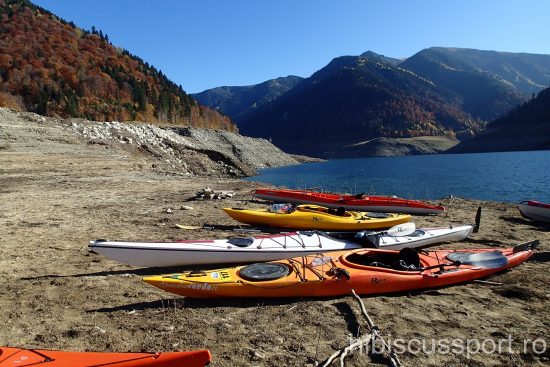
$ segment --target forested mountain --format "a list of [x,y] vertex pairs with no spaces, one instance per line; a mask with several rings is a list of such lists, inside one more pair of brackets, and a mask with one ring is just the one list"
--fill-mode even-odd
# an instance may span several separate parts
[[461,108],[475,117],[485,120],[492,120],[506,113],[515,106],[523,102],[528,98],[528,94],[517,88],[511,83],[505,80],[498,75],[481,68],[483,63],[475,63],[466,57],[470,52],[481,60],[483,55],[495,56],[492,52],[484,51],[442,48],[431,48],[423,50],[404,61],[400,66],[436,83],[440,88],[445,88],[458,96]]
[[214,109],[222,112],[238,123],[244,116],[254,111],[265,104],[277,99],[281,95],[291,89],[304,79],[296,76],[288,76],[274,79],[255,85],[247,86],[227,86],[214,88],[192,95],[199,102]]
[[[418,63],[422,60],[427,61],[429,65],[439,64],[448,69],[453,69],[465,71],[477,71],[485,73],[499,79],[520,92],[529,95],[537,93],[550,85],[550,55],[503,52],[458,48],[433,47],[421,51],[404,62],[402,66],[412,69],[412,65]],[[425,73],[429,75],[429,68]]]
[[539,93],[537,97],[515,108],[506,115],[489,123],[483,132],[471,139],[463,142],[448,151],[453,153],[474,152],[499,151],[528,150],[550,150],[550,87]]
[[[550,55],[539,55],[436,47],[423,50],[404,61],[384,56],[368,51],[359,56],[345,56],[336,58],[309,78],[300,81],[285,93],[271,94],[269,99],[260,99],[267,94],[247,92],[258,89],[265,90],[265,83],[240,89],[222,87],[203,92],[200,97],[202,102],[223,112],[234,118],[243,133],[272,139],[274,143],[287,150],[298,153],[336,156],[337,149],[380,137],[400,138],[425,135],[430,136],[455,136],[462,140],[468,139],[480,131],[487,122],[504,115],[515,107],[528,100],[529,96],[550,84]],[[255,106],[252,109],[242,106]]]
[[269,138],[278,146],[290,152],[312,154],[324,156],[335,148],[379,137],[409,137],[427,135],[448,135],[453,136],[457,133],[471,135],[479,129],[479,123],[457,107],[456,95],[439,89],[435,84],[408,71],[383,61],[379,58],[346,56],[335,59],[325,67],[303,81],[273,102],[265,105],[243,119],[239,125],[241,132],[248,135]]
[[235,125],[226,117],[204,106],[200,106],[182,88],[171,81],[159,70],[125,50],[118,49],[110,43],[107,35],[100,30],[85,31],[26,0],[0,0],[0,106],[36,112],[47,116],[80,117],[101,121],[110,120],[137,120],[236,130]]

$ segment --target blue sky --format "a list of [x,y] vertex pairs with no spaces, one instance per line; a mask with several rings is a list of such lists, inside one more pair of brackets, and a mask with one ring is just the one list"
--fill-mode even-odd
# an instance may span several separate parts
[[357,55],[369,50],[391,57],[402,58],[410,56],[424,48],[433,46],[460,47],[502,51],[550,54],[550,0],[387,0],[383,1],[365,0],[241,0],[180,0],[33,0],[39,5],[85,29],[90,29],[92,25],[106,33],[114,45],[125,48],[161,70],[171,79],[190,93],[224,85],[251,85],[279,76],[294,75],[306,77],[327,64],[332,58],[344,55]]

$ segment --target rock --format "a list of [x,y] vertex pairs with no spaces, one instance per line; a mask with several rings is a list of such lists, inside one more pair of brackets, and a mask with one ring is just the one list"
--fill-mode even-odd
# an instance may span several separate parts
[[206,187],[196,193],[196,199],[202,200],[203,199],[219,199],[230,198],[234,196],[236,192],[230,191],[215,191],[209,187]]
[[254,359],[256,360],[265,359],[266,356],[265,353],[263,353],[259,351],[254,351],[253,356]]

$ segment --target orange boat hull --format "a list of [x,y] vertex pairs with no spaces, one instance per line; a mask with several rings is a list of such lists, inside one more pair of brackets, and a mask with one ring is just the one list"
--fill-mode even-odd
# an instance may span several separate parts
[[[469,265],[448,265],[443,272],[438,264],[450,263],[444,259],[448,254],[459,251],[445,250],[420,254],[420,265],[428,270],[397,270],[356,264],[348,260],[355,256],[385,254],[397,254],[397,251],[362,249],[350,251],[343,251],[278,261],[270,263],[285,265],[290,269],[287,275],[279,279],[264,281],[251,281],[243,278],[240,273],[243,266],[216,270],[149,277],[143,280],[166,291],[183,296],[198,298],[243,297],[328,297],[349,295],[353,288],[357,294],[368,295],[402,292],[420,289],[437,288],[466,282],[493,274],[516,266],[527,260],[532,254],[531,249],[514,253],[512,249],[500,250],[507,259],[507,263],[497,268],[481,268]],[[494,251],[494,249],[486,250],[464,250],[470,252],[478,253]],[[333,272],[335,268],[342,269],[338,275]],[[348,277],[341,276],[344,270]]]
[[6,347],[0,347],[0,367],[12,367],[16,366],[20,367],[33,366],[56,367],[85,367],[102,366],[125,367],[201,367],[208,365],[211,361],[211,353],[207,350],[203,350],[184,352],[150,353],[111,353],[89,352],[74,352],[43,350],[25,349]]

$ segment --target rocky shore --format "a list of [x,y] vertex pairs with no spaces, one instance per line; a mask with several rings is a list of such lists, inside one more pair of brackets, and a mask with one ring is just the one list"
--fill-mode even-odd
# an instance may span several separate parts
[[[128,267],[86,251],[87,242],[96,238],[137,240],[202,239],[234,237],[237,224],[220,210],[226,206],[255,207],[263,205],[251,197],[250,191],[261,184],[241,181],[236,178],[259,167],[297,162],[276,150],[235,135],[198,130],[178,131],[140,124],[94,123],[80,120],[63,121],[0,109],[0,284],[0,345],[30,348],[97,351],[157,351],[211,349],[215,366],[313,366],[364,332],[365,324],[355,298],[271,300],[192,300],[165,293],[140,281],[144,275],[174,272],[179,269],[143,269]],[[471,223],[478,205],[483,207],[481,231],[461,244],[444,244],[456,248],[503,247],[538,238],[542,246],[530,262],[489,279],[492,283],[474,283],[425,292],[364,298],[365,305],[384,336],[394,341],[487,340],[510,340],[511,349],[490,353],[437,353],[408,351],[399,356],[405,366],[546,366],[550,361],[550,272],[550,228],[521,218],[514,204],[452,198],[441,201],[451,209],[445,215],[413,218],[419,227]],[[388,365],[385,358],[365,355],[365,351],[353,354],[346,366]],[[207,186],[219,191],[235,191],[234,197],[214,200],[195,200],[196,192]],[[218,229],[183,230],[177,224],[193,226],[216,224]]]
[[246,137],[232,132],[185,127],[164,127],[143,123],[99,122],[76,119],[56,119],[25,112],[17,112],[4,108],[0,108],[0,149],[12,148],[15,152],[37,143],[42,153],[67,153],[73,150],[77,151],[91,145],[101,146],[114,155],[122,155],[140,160],[145,164],[149,164],[155,171],[190,176],[241,177],[254,175],[257,168],[275,167],[300,163],[305,159],[287,154],[264,139]]

